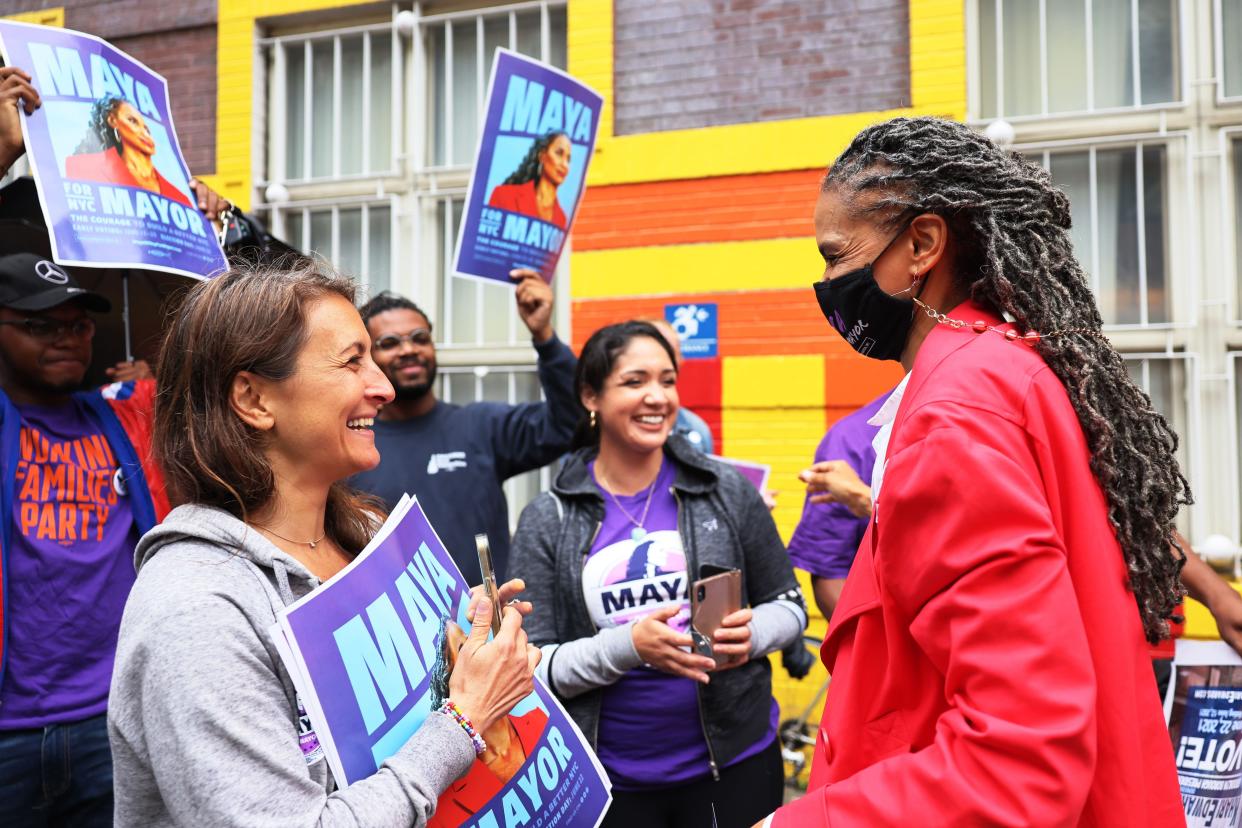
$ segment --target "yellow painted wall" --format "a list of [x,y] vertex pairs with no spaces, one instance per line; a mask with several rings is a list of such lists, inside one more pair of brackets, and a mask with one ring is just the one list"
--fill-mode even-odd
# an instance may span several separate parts
[[52,7],[46,9],[5,15],[3,19],[48,26],[59,27],[63,28],[65,24],[65,11],[63,7]]

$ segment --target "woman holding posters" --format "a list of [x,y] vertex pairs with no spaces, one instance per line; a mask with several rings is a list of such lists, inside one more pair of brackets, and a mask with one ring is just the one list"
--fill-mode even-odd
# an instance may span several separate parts
[[161,175],[154,162],[156,148],[155,141],[143,117],[131,103],[120,97],[109,96],[100,99],[92,106],[88,135],[78,147],[78,153],[66,158],[66,178],[139,188],[158,193],[187,207],[192,206],[187,196]]
[[558,201],[557,191],[568,175],[571,161],[572,145],[566,132],[552,131],[535,140],[527,154],[514,173],[492,191],[487,205],[533,217],[552,224],[563,230],[567,228],[567,219]]
[[[540,653],[527,644],[520,614],[530,606],[506,607],[500,633],[488,644],[490,609],[483,600],[449,681],[449,700],[371,777],[338,791],[312,727],[278,654],[272,632],[276,613],[340,571],[362,549],[381,520],[372,502],[344,487],[342,480],[379,462],[370,428],[379,407],[393,398],[392,387],[370,358],[370,340],[355,308],[352,282],[312,266],[302,271],[230,272],[191,290],[167,335],[160,359],[154,445],[176,508],[162,524],[143,538],[134,554],[139,572],[120,631],[108,719],[115,766],[117,825],[427,825],[439,796],[487,747],[477,733],[486,732],[532,690],[532,675]],[[512,582],[500,591],[505,601],[521,586]]]
[[[524,509],[512,547],[511,571],[527,583],[535,611],[526,619],[532,642],[544,648],[547,683],[592,742],[613,783],[614,802],[603,824],[610,826],[747,827],[782,801],[783,777],[768,655],[799,637],[807,618],[795,577],[770,514],[756,488],[733,469],[698,452],[683,437],[670,435],[678,409],[676,362],[669,343],[648,323],[629,322],[600,329],[586,342],[578,364],[577,391],[586,410],[580,450],[571,455],[550,491]],[[724,617],[720,628],[697,631],[711,638],[710,651],[721,660],[691,650],[689,585],[703,577],[740,570],[741,607]]]
[[1069,201],[1040,166],[999,148],[961,123],[926,117],[897,119],[864,129],[828,170],[815,212],[816,240],[826,268],[815,288],[824,315],[855,349],[872,358],[898,360],[909,373],[880,411],[872,519],[835,610],[822,658],[833,676],[807,795],[776,812],[771,826],[978,825],[1185,825],[1170,740],[1156,693],[1146,643],[1167,636],[1167,620],[1181,597],[1181,553],[1170,554],[1176,513],[1191,497],[1175,457],[1176,437],[1101,331],[1101,316],[1071,244]]

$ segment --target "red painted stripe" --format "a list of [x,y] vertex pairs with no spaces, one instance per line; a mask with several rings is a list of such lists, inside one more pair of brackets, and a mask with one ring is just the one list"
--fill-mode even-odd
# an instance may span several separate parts
[[812,215],[823,169],[805,170],[587,188],[573,231],[573,249],[579,251],[663,245],[813,236]]

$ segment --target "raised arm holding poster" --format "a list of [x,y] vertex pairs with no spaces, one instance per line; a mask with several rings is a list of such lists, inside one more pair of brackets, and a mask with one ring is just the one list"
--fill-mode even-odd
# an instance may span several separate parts
[[1220,641],[1191,641],[1178,639],[1166,709],[1187,824],[1191,828],[1236,828],[1242,816],[1242,660],[1232,648]]
[[[399,503],[373,541],[344,571],[282,612],[275,640],[288,650],[282,653],[338,784],[345,786],[371,775],[403,745],[447,695],[448,676],[470,624],[466,617],[470,591],[415,500],[407,496]],[[506,828],[513,825],[598,826],[611,800],[609,779],[580,733],[546,687],[536,680],[534,693],[518,704],[504,721],[482,735],[490,749],[441,796],[431,827]]]
[[505,49],[498,49],[492,68],[485,115],[458,240],[454,269],[460,275],[511,284],[510,270],[521,267],[535,270],[550,281],[579,205],[595,143],[603,99],[597,93],[557,69]]
[[24,139],[57,263],[70,265],[154,269],[202,279],[226,269],[226,260],[210,222],[194,206],[187,167],[177,141],[164,77],[97,37],[68,30],[0,20],[0,53],[6,65],[18,66],[30,73],[44,105],[32,114],[22,116]]

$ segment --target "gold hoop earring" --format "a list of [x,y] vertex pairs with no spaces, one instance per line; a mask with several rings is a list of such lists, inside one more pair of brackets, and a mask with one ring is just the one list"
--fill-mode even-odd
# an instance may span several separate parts
[[597,428],[597,412],[593,410],[589,412],[589,422],[591,430]]

